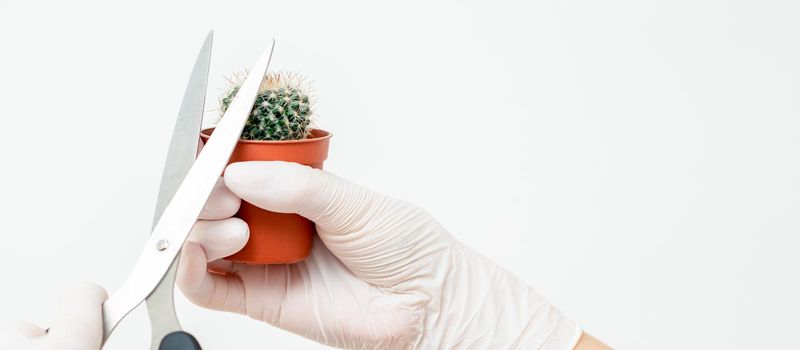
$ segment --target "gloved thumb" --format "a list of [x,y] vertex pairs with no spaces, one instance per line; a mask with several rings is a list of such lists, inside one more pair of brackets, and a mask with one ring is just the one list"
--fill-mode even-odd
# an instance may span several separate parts
[[81,283],[71,288],[61,297],[56,317],[49,330],[47,337],[52,344],[57,344],[65,349],[99,349],[102,341],[102,332],[103,328],[102,317],[102,305],[108,297],[107,292],[100,286],[89,283]]
[[371,191],[341,179],[329,173],[295,163],[276,161],[236,162],[228,166],[224,175],[225,185],[236,195],[249,203],[270,211],[282,213],[296,213],[309,219],[329,233],[345,233],[354,224],[352,214],[370,206],[377,194]]
[[413,206],[354,184],[323,171],[294,163],[271,161],[233,163],[227,167],[224,176],[225,183],[230,190],[247,202],[267,210],[284,213],[297,213],[316,223],[320,237],[330,251],[360,278],[374,285],[402,289],[407,287],[405,281],[419,281],[430,276],[429,266],[437,266],[442,252],[454,244],[449,235],[425,212]]

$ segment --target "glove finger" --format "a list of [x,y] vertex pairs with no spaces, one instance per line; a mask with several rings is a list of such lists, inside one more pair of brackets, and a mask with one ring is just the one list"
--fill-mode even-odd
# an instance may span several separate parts
[[188,239],[201,245],[209,261],[217,260],[235,253],[242,249],[246,243],[249,237],[249,229],[246,223],[242,220],[238,218],[230,218],[219,220],[201,220],[197,221],[192,230]]
[[237,212],[240,206],[241,199],[228,189],[223,179],[219,178],[200,215],[199,218],[205,220],[217,220],[231,217]]
[[48,341],[68,349],[99,348],[101,344],[103,326],[102,319],[102,305],[108,297],[107,293],[102,287],[88,283],[82,283],[70,289],[61,298],[55,320],[49,330],[47,337]]
[[229,189],[244,200],[267,210],[286,213],[297,213],[315,222],[318,228],[319,236],[334,255],[359,277],[372,284],[382,286],[395,286],[404,281],[412,280],[430,274],[430,266],[435,266],[442,253],[454,244],[452,239],[429,214],[410,204],[390,198],[344,180],[323,171],[294,163],[268,161],[235,163],[228,166],[224,178]]
[[0,349],[26,349],[31,348],[31,340],[45,335],[44,329],[29,322],[23,321],[15,321],[5,320],[0,323]]
[[207,268],[209,272],[219,274],[227,274],[233,271],[237,267],[237,263],[227,260],[219,259],[208,262]]
[[208,272],[207,268],[208,256],[201,245],[190,240],[183,246],[177,276],[177,284],[186,297],[194,303],[199,306],[217,310],[233,312],[245,314],[245,292],[243,283],[239,277],[234,275],[219,275]]
[[39,326],[27,321],[4,321],[0,327],[0,332],[6,337],[33,338],[41,336],[46,334],[44,329]]
[[344,233],[350,231],[351,227],[360,223],[351,220],[359,216],[353,214],[362,212],[369,208],[377,194],[364,188],[348,182],[328,173],[295,163],[274,161],[260,161],[234,163],[228,166],[225,172],[224,180],[229,189],[244,200],[266,210],[283,213],[297,213],[311,220],[331,233]]

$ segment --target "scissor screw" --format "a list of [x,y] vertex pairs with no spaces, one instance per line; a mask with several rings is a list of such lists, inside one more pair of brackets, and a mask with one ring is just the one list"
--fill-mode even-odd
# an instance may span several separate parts
[[169,242],[167,240],[163,240],[163,239],[158,241],[156,247],[158,251],[162,251],[166,250],[169,246]]

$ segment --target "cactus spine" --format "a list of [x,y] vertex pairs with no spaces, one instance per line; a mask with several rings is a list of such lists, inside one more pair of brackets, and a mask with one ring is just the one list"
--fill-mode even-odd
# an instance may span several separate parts
[[[268,73],[263,79],[250,116],[241,134],[241,138],[247,140],[261,140],[270,141],[303,139],[309,134],[311,126],[312,106],[313,101],[311,88],[305,77],[292,73],[277,72],[279,73]],[[244,81],[244,76],[239,73],[228,79],[232,85],[220,98],[220,109],[222,113],[226,111]]]

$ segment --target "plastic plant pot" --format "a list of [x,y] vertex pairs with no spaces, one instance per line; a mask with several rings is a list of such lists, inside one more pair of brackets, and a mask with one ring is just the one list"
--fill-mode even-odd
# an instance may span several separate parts
[[[295,214],[276,213],[264,210],[242,200],[241,206],[236,215],[248,224],[250,231],[249,241],[241,250],[225,259],[236,262],[259,265],[268,264],[286,264],[298,262],[306,258],[310,253],[314,236],[316,232],[315,224],[302,216]],[[331,134],[324,130],[312,129],[308,137],[300,140],[270,141],[239,140],[228,163],[247,161],[284,161],[297,163],[320,169],[327,158]],[[215,129],[211,128],[201,131],[201,138],[206,142]]]

